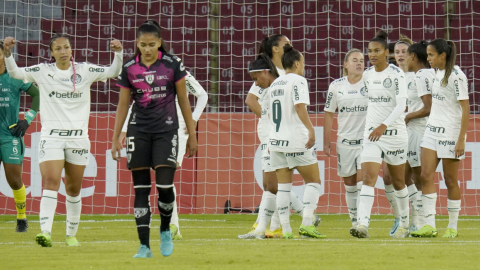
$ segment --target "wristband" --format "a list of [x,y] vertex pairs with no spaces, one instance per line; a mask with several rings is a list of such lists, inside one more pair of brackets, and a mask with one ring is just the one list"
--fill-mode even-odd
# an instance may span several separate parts
[[27,122],[30,125],[32,121],[33,121],[36,116],[37,113],[33,110],[29,109],[31,110],[29,110],[25,113],[25,117],[24,118]]

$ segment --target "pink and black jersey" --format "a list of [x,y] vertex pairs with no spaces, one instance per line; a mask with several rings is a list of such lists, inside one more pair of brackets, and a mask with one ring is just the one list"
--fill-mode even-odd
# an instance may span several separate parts
[[123,67],[122,72],[117,81],[118,86],[131,89],[131,93],[135,102],[132,109],[131,118],[129,122],[129,128],[142,132],[149,133],[162,133],[179,128],[175,102],[176,94],[176,90],[175,83],[187,76],[187,73],[180,58],[172,55],[159,52],[158,60],[149,67],[141,63],[139,55],[126,62]]

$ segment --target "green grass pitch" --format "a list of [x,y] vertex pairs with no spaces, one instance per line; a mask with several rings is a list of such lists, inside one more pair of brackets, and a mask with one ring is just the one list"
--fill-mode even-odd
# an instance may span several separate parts
[[[247,233],[255,219],[255,215],[227,214],[229,215],[180,215],[180,223],[183,240],[174,242],[174,253],[169,257],[162,257],[159,251],[159,218],[157,214],[151,225],[151,247],[154,257],[150,259],[132,259],[139,246],[133,215],[83,215],[77,237],[81,244],[81,247],[66,247],[65,242],[65,216],[57,215],[53,227],[53,248],[43,248],[37,245],[34,239],[39,230],[38,215],[29,215],[29,231],[24,234],[15,233],[15,216],[7,215],[0,216],[0,269],[192,269],[364,269],[480,269],[480,217],[464,216],[459,219],[459,237],[452,239],[441,238],[448,223],[448,216],[437,216],[437,226],[440,238],[424,239],[409,238],[403,239],[392,239],[388,233],[393,220],[392,216],[374,215],[371,222],[369,239],[356,239],[349,235],[350,223],[347,215],[321,215],[322,221],[318,230],[327,235],[328,239],[302,239],[287,240],[281,239],[247,240],[238,239],[236,235]],[[300,224],[300,217],[292,216],[292,228],[297,228]]]

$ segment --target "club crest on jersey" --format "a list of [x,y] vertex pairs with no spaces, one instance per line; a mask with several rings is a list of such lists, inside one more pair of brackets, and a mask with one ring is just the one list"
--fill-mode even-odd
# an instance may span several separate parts
[[386,78],[383,82],[383,86],[386,88],[390,88],[392,85],[392,80],[390,78]]
[[169,116],[167,122],[166,120],[166,124],[170,125],[173,124],[172,118],[173,117]]
[[361,95],[365,97],[366,95],[365,87],[362,87],[360,90]]
[[[81,83],[82,79],[81,75],[77,74],[75,74],[75,80],[75,84],[77,84]],[[74,75],[72,75],[70,79],[71,83],[72,82],[74,81]]]
[[148,74],[150,75],[146,75],[145,78],[145,79],[148,84],[152,84],[154,80],[154,77],[156,77],[152,74]]

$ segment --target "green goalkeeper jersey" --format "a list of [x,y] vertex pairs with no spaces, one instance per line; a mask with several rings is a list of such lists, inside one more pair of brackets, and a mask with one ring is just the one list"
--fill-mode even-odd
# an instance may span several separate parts
[[0,137],[11,136],[11,131],[10,133],[9,126],[17,123],[19,119],[19,115],[20,101],[21,91],[26,92],[30,87],[33,83],[24,83],[23,81],[11,78],[7,72],[0,75]]

